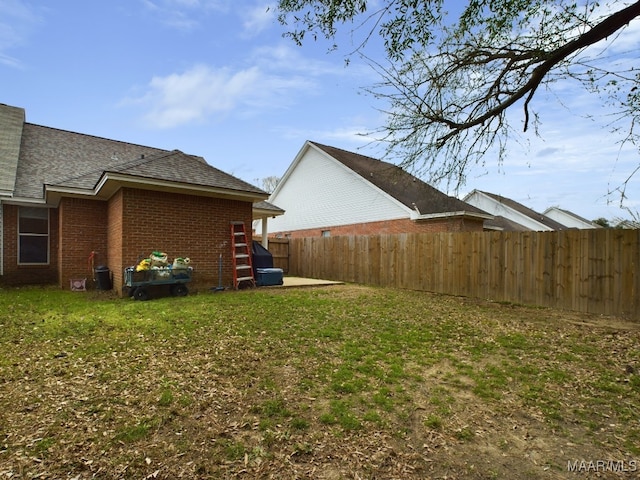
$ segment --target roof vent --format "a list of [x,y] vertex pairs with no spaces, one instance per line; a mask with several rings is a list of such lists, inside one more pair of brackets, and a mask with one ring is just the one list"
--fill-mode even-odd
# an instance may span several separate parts
[[144,159],[145,157],[144,153],[143,155],[142,153],[140,156],[141,159]]

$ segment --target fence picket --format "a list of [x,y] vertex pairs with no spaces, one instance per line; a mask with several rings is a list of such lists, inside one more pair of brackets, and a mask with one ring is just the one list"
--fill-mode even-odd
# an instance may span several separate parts
[[640,230],[593,229],[546,232],[486,232],[434,233],[338,237],[290,238],[286,247],[278,245],[278,259],[287,251],[288,274],[375,285],[408,288],[434,292],[569,309],[590,313],[623,316],[640,321]]

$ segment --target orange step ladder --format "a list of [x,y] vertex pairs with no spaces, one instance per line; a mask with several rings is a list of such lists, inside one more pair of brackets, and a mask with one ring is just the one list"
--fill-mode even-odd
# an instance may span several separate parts
[[244,222],[231,221],[231,242],[232,252],[233,274],[233,284],[235,289],[239,289],[241,286],[245,287],[247,286],[256,287],[253,271],[250,247],[246,235]]

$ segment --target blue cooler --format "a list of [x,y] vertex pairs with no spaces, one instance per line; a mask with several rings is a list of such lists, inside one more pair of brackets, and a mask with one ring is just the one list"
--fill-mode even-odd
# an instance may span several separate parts
[[283,285],[283,270],[279,268],[256,268],[256,276],[255,280],[257,286],[262,286]]

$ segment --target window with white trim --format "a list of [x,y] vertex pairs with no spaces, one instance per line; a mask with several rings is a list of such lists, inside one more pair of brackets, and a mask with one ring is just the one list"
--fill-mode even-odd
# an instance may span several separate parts
[[27,207],[19,207],[18,233],[19,237],[18,242],[18,264],[49,264],[49,208]]

